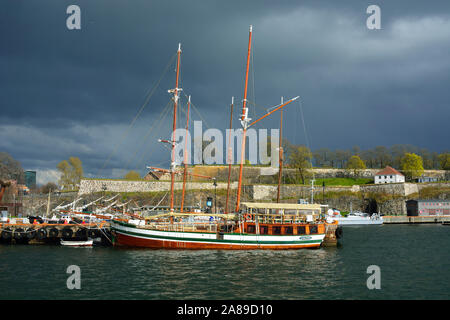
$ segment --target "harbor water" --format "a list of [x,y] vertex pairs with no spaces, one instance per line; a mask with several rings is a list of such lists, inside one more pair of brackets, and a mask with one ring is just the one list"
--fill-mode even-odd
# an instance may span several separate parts
[[[450,299],[450,226],[433,225],[344,226],[342,245],[328,248],[281,251],[204,251],[129,249],[110,247],[75,248],[45,245],[0,245],[0,299],[199,299],[403,299]],[[366,271],[371,264],[379,267],[381,288],[369,290],[367,286],[368,278],[373,274]],[[72,265],[78,266],[80,271],[80,289],[68,289],[67,279],[73,275],[66,270]]]

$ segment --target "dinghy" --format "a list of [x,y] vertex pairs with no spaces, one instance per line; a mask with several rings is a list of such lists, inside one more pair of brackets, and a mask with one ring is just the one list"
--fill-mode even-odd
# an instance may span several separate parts
[[92,239],[83,241],[76,241],[72,240],[68,241],[65,241],[61,239],[60,243],[64,246],[82,247],[92,247],[93,245],[93,241]]

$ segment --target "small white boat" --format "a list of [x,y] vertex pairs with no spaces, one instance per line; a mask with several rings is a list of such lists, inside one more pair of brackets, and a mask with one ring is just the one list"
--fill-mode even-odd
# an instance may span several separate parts
[[383,219],[381,215],[375,214],[369,215],[365,213],[359,212],[353,212],[349,214],[345,217],[341,216],[339,211],[330,209],[328,211],[328,215],[327,219],[330,221],[338,221],[338,225],[383,225]]
[[93,241],[92,239],[84,241],[65,241],[61,239],[60,243],[64,246],[82,247],[92,247],[93,245]]

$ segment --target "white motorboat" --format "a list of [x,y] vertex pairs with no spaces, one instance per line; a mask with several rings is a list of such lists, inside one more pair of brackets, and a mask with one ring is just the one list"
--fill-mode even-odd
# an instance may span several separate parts
[[75,241],[69,240],[71,241],[66,241],[61,239],[60,243],[64,246],[81,247],[92,247],[93,245],[93,240],[91,239],[83,241]]
[[374,214],[370,215],[366,213],[358,212],[351,212],[345,217],[341,215],[339,211],[330,209],[327,211],[329,221],[338,221],[339,225],[383,225],[383,217],[378,214]]

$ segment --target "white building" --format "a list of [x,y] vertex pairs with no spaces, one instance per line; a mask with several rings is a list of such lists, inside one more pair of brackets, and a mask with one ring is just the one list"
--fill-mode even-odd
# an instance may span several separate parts
[[393,168],[389,166],[386,166],[386,168],[379,172],[375,174],[375,176],[374,180],[375,184],[394,183],[400,183],[405,182],[405,176],[398,171]]

